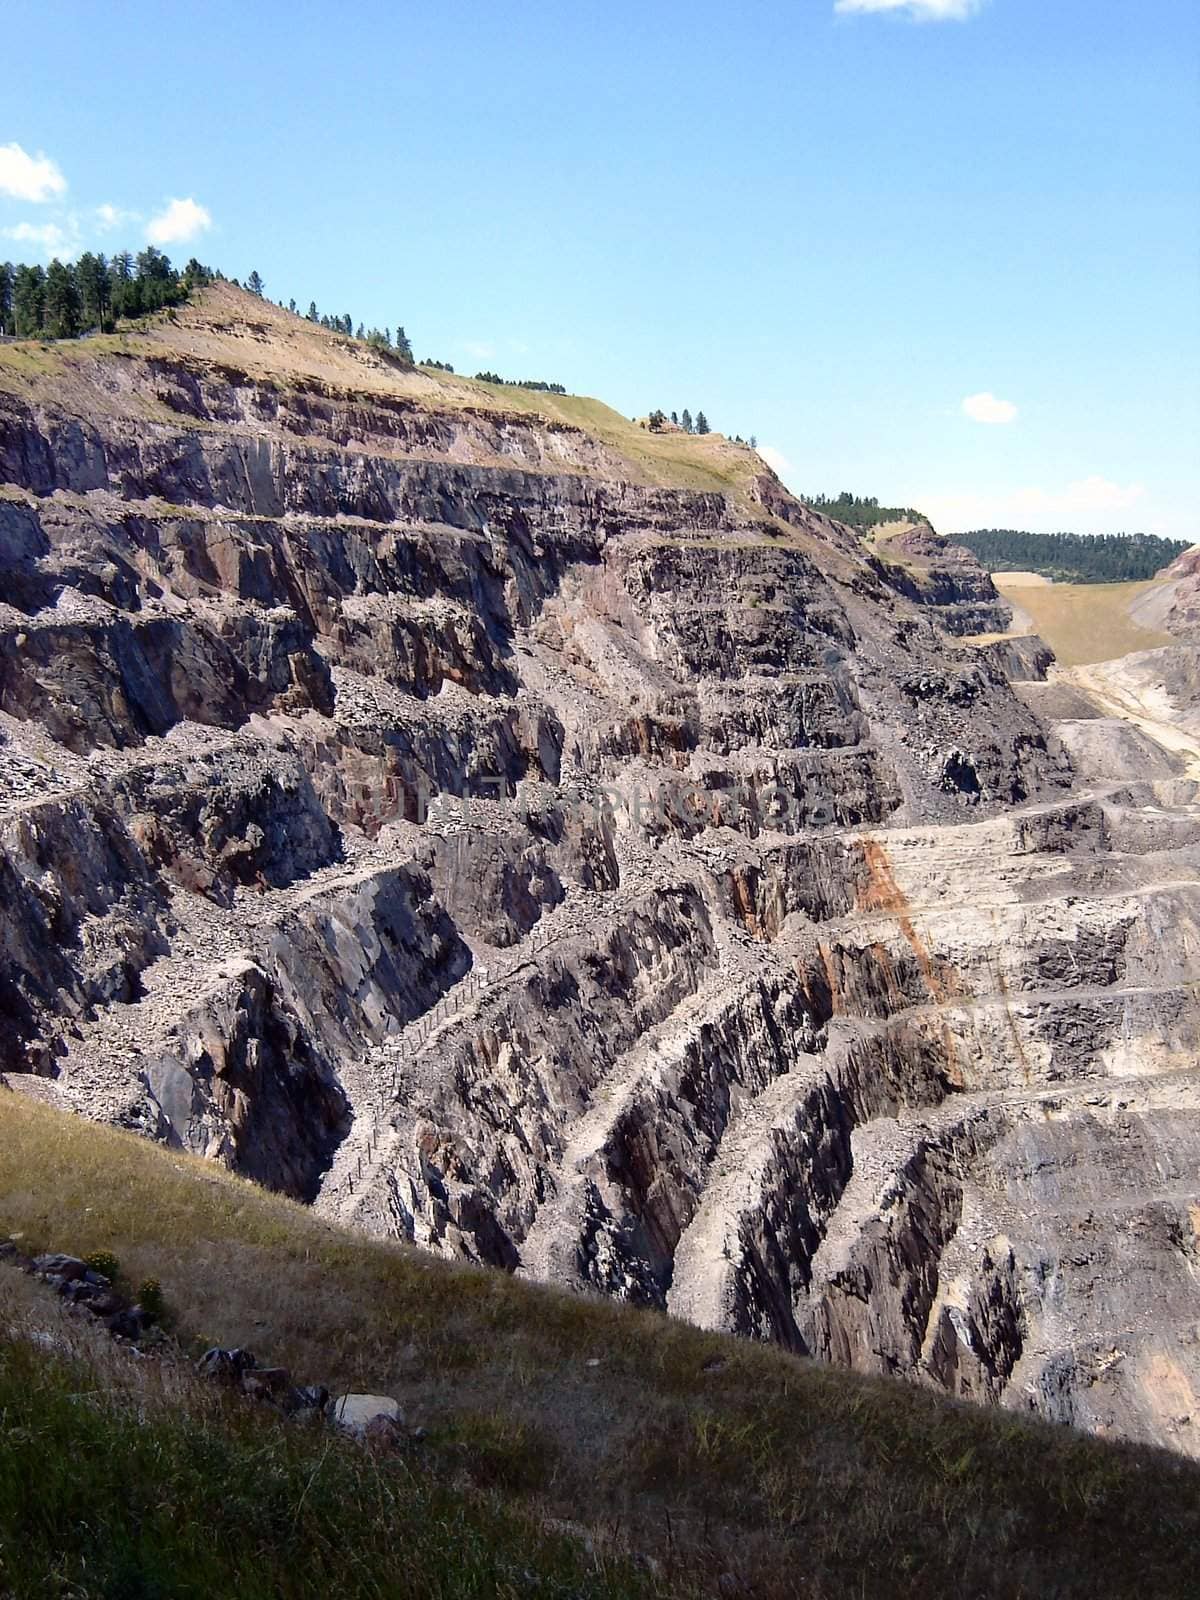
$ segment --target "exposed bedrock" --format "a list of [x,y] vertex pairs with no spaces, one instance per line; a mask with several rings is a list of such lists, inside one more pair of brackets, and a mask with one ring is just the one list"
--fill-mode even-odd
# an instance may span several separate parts
[[332,693],[327,667],[315,654],[295,615],[286,608],[190,618],[120,614],[100,602],[89,602],[74,619],[51,612],[0,630],[0,711],[38,723],[71,750],[136,744],[184,720],[233,728],[261,709],[332,709]]
[[114,797],[128,818],[129,829],[149,861],[177,886],[230,904],[238,887],[283,888],[340,858],[340,833],[319,801],[305,765],[289,746],[242,739],[200,748],[194,755],[173,759],[168,753],[125,769],[112,784]]
[[77,1017],[111,1001],[132,1001],[140,992],[140,972],[167,949],[171,922],[167,893],[126,822],[109,804],[77,798],[47,799],[12,808],[0,821],[0,885],[3,968],[0,972],[0,1059],[15,1071],[44,1070],[52,1058],[52,1020]]
[[973,559],[919,528],[871,543],[804,507],[754,458],[722,442],[707,469],[654,452],[711,448],[684,438],[621,454],[621,418],[604,423],[604,437],[387,364],[330,335],[329,371],[267,375],[276,308],[255,303],[232,334],[195,308],[120,354],[88,344],[51,376],[0,379],[0,1069],[27,1091],[203,1154],[354,1225],[590,1292],[610,1293],[826,1359],[1200,1453],[1197,1344],[1200,794],[1187,749],[1157,745],[1152,718],[1120,744],[1084,687],[1054,676],[1040,643],[963,637],[1004,627],[1003,607]]
[[971,551],[940,539],[927,524],[919,523],[891,536],[882,546],[882,556],[873,559],[874,568],[888,585],[917,605],[936,608],[939,625],[950,635],[966,635],[1005,631],[1012,616],[1011,607],[996,590],[989,575],[982,570]]
[[311,1200],[348,1122],[348,1108],[329,1057],[321,1052],[313,1035],[265,972],[251,962],[235,962],[206,990],[180,1011],[176,1027],[155,1046],[151,1043],[140,1063],[145,1095],[119,1121],[221,1163],[298,1199]]
[[634,897],[594,930],[575,927],[568,907],[546,934],[538,961],[517,963],[502,991],[466,1015],[443,1041],[431,1075],[417,1074],[410,1102],[397,1120],[405,1129],[400,1142],[406,1231],[417,1238],[512,1266],[538,1210],[556,1194],[559,1168],[573,1128],[589,1116],[603,1116],[612,1091],[612,1076],[628,1052],[693,996],[716,968],[716,954],[706,908],[693,886],[679,885],[645,897]]

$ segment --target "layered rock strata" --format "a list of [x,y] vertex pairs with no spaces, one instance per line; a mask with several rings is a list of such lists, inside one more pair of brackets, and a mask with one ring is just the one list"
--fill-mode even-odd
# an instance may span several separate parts
[[81,353],[47,373],[0,369],[0,1059],[10,1083],[212,1158],[367,1229],[581,1289],[613,1294],[863,1369],[901,1374],[965,1396],[1200,1451],[1195,957],[1200,937],[1200,795],[1189,762],[1109,779],[1068,730],[1094,702],[1054,703],[1036,643],[971,644],[964,632],[1004,620],[988,579],[963,556],[923,547],[898,566],[798,503],[751,453],[687,440],[674,466],[566,400],[545,416],[433,375],[359,372],[330,335],[327,373],[293,353],[290,319],[224,289],[152,338]]

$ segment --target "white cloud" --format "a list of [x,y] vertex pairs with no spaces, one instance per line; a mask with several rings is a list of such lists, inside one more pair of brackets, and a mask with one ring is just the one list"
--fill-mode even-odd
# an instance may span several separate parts
[[792,463],[782,451],[770,445],[760,444],[757,448],[757,453],[780,478],[786,480],[795,470]]
[[458,347],[474,360],[487,360],[494,359],[497,353],[494,345],[483,341],[471,340],[459,340]]
[[36,157],[30,155],[16,142],[0,147],[0,193],[29,202],[41,203],[62,195],[67,189],[66,179],[55,162],[40,151]]
[[889,12],[902,12],[915,21],[964,21],[981,9],[984,0],[836,0],[834,11],[840,14],[871,14]]
[[213,223],[209,211],[189,196],[184,199],[172,198],[162,212],[151,218],[146,228],[146,239],[154,245],[175,244],[188,241],[210,228]]
[[68,260],[78,253],[80,246],[78,231],[72,223],[68,230],[56,223],[38,224],[23,222],[2,230],[5,236],[18,242],[36,245],[41,253],[48,259],[56,257]]
[[999,399],[987,391],[963,398],[961,409],[970,418],[979,423],[993,425],[1012,423],[1018,415],[1018,408],[1011,402]]
[[94,216],[97,229],[102,232],[110,232],[118,227],[140,221],[141,217],[139,213],[106,203],[95,208]]
[[[926,513],[940,532],[953,533],[984,527],[1007,527],[1036,532],[1071,531],[1090,534],[1136,530],[1131,515],[1147,495],[1144,484],[1120,485],[1096,474],[1054,490],[1033,486],[995,493],[917,494],[905,498]],[[1138,511],[1137,528],[1153,531],[1143,513]]]

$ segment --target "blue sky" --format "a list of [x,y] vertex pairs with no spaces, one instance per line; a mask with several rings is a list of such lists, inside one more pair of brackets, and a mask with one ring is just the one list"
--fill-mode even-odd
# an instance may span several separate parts
[[270,295],[409,330],[419,356],[559,381],[626,411],[704,409],[715,427],[756,436],[787,481],[798,490],[853,490],[928,508],[943,529],[996,524],[1106,532],[1127,527],[1200,539],[1200,13],[1190,0],[664,0],[440,0],[437,5],[360,0],[352,9],[266,0],[198,6],[56,0],[52,29],[44,1],[8,0],[0,149],[0,253],[19,260],[59,249],[140,247],[150,235],[180,261],[193,253],[240,278],[257,267]]

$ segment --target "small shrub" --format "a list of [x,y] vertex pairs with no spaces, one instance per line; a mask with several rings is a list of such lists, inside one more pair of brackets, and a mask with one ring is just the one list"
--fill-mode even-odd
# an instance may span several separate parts
[[156,1321],[162,1321],[165,1310],[163,1291],[160,1282],[155,1278],[146,1278],[138,1288],[137,1303]]
[[86,1266],[93,1271],[107,1278],[110,1282],[115,1280],[119,1274],[120,1268],[118,1259],[111,1251],[99,1250],[91,1253],[83,1258]]

